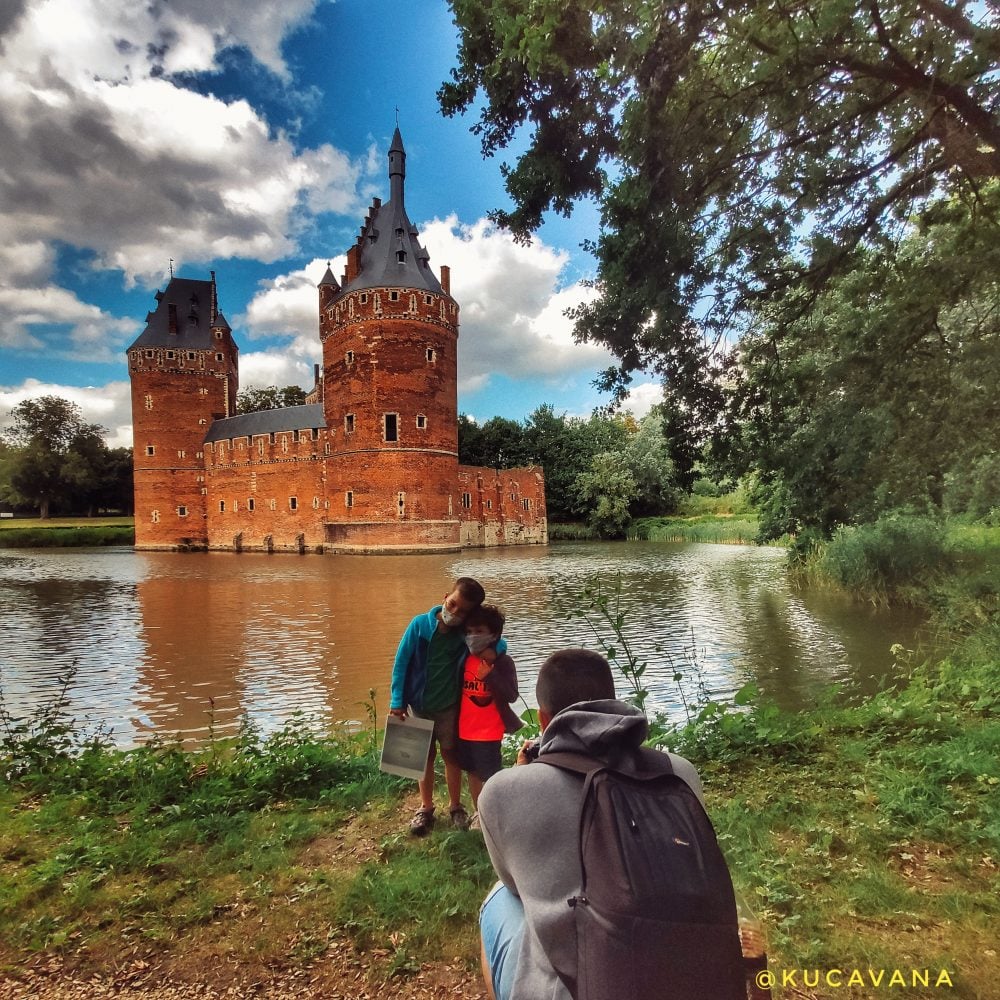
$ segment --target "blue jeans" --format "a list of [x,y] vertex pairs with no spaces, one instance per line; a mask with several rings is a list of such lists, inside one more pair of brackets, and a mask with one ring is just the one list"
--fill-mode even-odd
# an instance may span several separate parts
[[480,932],[496,1000],[509,1000],[516,972],[524,926],[524,913],[521,900],[502,884],[498,883],[487,896],[480,910]]

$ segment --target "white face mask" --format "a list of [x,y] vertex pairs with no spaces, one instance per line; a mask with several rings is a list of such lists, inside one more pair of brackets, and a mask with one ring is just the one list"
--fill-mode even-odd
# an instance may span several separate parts
[[449,612],[446,606],[441,606],[440,617],[443,624],[447,627],[453,627],[459,624],[462,620],[462,616],[453,614]]
[[494,635],[487,635],[477,633],[473,634],[466,634],[465,639],[466,645],[471,653],[477,654],[494,644],[498,637]]

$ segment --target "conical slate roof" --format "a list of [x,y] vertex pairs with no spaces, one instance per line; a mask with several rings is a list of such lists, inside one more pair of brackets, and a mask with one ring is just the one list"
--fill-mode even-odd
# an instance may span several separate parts
[[156,347],[175,347],[179,349],[210,349],[213,345],[212,328],[218,326],[229,327],[221,313],[215,313],[216,305],[214,282],[210,281],[172,277],[165,291],[156,293],[157,305],[155,310],[147,314],[145,329],[128,349]]
[[405,174],[405,152],[400,133],[397,126],[389,151],[390,201],[383,205],[379,199],[374,200],[358,238],[360,256],[358,274],[342,288],[342,293],[371,287],[398,287],[421,288],[442,294],[440,282],[429,267],[429,255],[419,242],[417,231],[406,215],[404,200]]

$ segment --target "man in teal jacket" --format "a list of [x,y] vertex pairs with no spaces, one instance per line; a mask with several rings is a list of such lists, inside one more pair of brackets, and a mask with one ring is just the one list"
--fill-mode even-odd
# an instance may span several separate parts
[[414,618],[404,633],[395,658],[391,683],[390,713],[404,719],[411,710],[416,716],[433,720],[434,732],[424,776],[419,782],[421,805],[410,824],[411,832],[419,836],[426,834],[434,823],[434,768],[437,744],[444,760],[451,821],[456,826],[464,828],[469,824],[468,815],[461,803],[462,772],[455,752],[457,743],[457,718],[464,662],[468,651],[463,626],[465,615],[484,601],[485,593],[482,586],[473,578],[463,577],[457,580],[442,604]]

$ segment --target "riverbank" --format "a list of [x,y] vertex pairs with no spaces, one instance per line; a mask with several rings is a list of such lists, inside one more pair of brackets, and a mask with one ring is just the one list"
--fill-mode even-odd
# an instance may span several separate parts
[[0,549],[5,548],[81,547],[134,544],[134,517],[95,517],[91,518],[52,518],[44,520],[23,518],[13,519],[0,519]]
[[[75,755],[70,722],[53,709],[29,722],[0,728],[0,996],[69,996],[72,983],[99,985],[76,995],[199,996],[260,995],[479,997],[475,914],[492,875],[479,835],[438,826],[425,841],[404,832],[416,798],[409,784],[376,771],[374,731],[318,737],[297,725],[266,742],[247,731],[234,743],[213,742],[194,754],[167,743],[120,753],[95,740]],[[920,666],[905,648],[896,653],[910,680],[859,705],[839,705],[831,695],[804,713],[781,712],[744,690],[737,708],[702,701],[691,724],[668,731],[664,741],[695,761],[704,776],[709,806],[738,885],[769,932],[772,971],[792,977],[776,998],[867,997],[882,995],[871,986],[847,986],[852,969],[906,979],[890,996],[989,997],[1000,975],[994,931],[1000,911],[1000,638],[993,576],[996,552],[990,532],[966,546],[962,569],[925,584],[924,598],[952,639],[943,662]],[[833,969],[842,970],[839,986],[823,982]]]

